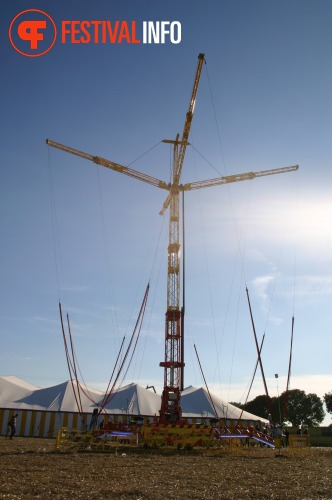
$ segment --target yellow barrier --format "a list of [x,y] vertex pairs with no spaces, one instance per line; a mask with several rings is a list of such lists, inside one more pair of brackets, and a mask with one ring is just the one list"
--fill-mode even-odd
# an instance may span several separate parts
[[119,433],[119,434],[106,431],[94,431],[96,430],[89,431],[77,429],[59,428],[57,432],[55,446],[56,450],[64,449],[93,450],[105,450],[113,447],[128,445],[134,445],[138,444],[138,434],[130,433]]
[[289,447],[294,448],[303,448],[308,447],[310,446],[309,439],[309,435],[307,434],[303,434],[301,435],[290,435],[289,438]]

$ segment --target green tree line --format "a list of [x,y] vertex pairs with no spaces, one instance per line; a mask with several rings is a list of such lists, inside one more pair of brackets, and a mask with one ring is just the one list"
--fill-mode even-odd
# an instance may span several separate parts
[[[270,398],[270,407],[272,411],[273,423],[289,423],[295,426],[317,426],[323,421],[325,416],[324,405],[325,404],[327,412],[332,414],[332,391],[324,395],[323,400],[314,393],[307,394],[304,390],[294,389],[287,392],[283,392],[279,397],[274,397]],[[248,412],[269,420],[270,414],[269,404],[265,395],[260,395],[245,404],[234,403],[235,405]]]

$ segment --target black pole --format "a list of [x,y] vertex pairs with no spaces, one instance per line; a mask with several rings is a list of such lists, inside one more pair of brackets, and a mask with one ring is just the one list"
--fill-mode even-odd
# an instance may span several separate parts
[[268,391],[264,372],[261,358],[260,349],[258,345],[257,337],[255,327],[250,301],[248,289],[246,286],[246,291],[248,302],[251,319],[252,325],[255,341],[258,358],[259,363],[263,380],[268,407],[271,418],[272,423],[273,421],[273,414],[272,409],[271,402]]
[[293,340],[294,324],[294,317],[293,315],[292,320],[291,336],[290,351],[289,361],[288,372],[287,383],[286,388],[283,405],[282,422],[286,419],[287,407],[288,398],[289,390],[289,386],[291,373],[292,353]]
[[182,298],[181,319],[181,345],[180,343],[181,349],[181,376],[180,391],[183,391],[184,387],[184,326],[185,304],[185,231],[184,208],[184,191],[182,191],[182,235],[183,257],[182,261],[183,271],[182,269],[183,281],[182,290],[183,294]]

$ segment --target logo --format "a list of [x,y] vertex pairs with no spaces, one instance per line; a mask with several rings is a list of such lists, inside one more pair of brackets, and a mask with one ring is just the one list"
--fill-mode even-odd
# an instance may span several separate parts
[[15,16],[10,25],[9,30],[9,39],[14,49],[21,54],[28,57],[38,57],[47,53],[53,46],[56,40],[57,32],[55,23],[51,17],[43,11],[35,9],[30,9],[21,12]]
[[[177,21],[143,21],[140,26],[135,20],[88,20],[62,20],[59,26],[59,41],[63,44],[111,44],[164,44],[168,43],[177,44],[181,43],[181,23]],[[8,34],[12,46],[19,53],[27,57],[39,57],[49,52],[54,45],[57,37],[57,26],[51,16],[42,10],[34,9],[29,9],[21,12],[15,16],[10,25]]]

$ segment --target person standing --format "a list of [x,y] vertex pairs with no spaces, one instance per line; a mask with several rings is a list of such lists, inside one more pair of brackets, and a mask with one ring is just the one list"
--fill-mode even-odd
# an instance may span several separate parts
[[16,432],[17,419],[18,415],[19,414],[16,414],[12,416],[9,422],[9,426],[11,430],[10,435],[10,439],[12,439]]
[[98,408],[95,408],[93,411],[93,412],[89,428],[90,429],[97,427],[98,423],[98,420],[99,412]]
[[288,447],[289,445],[289,431],[286,427],[284,431],[285,441],[285,447]]

